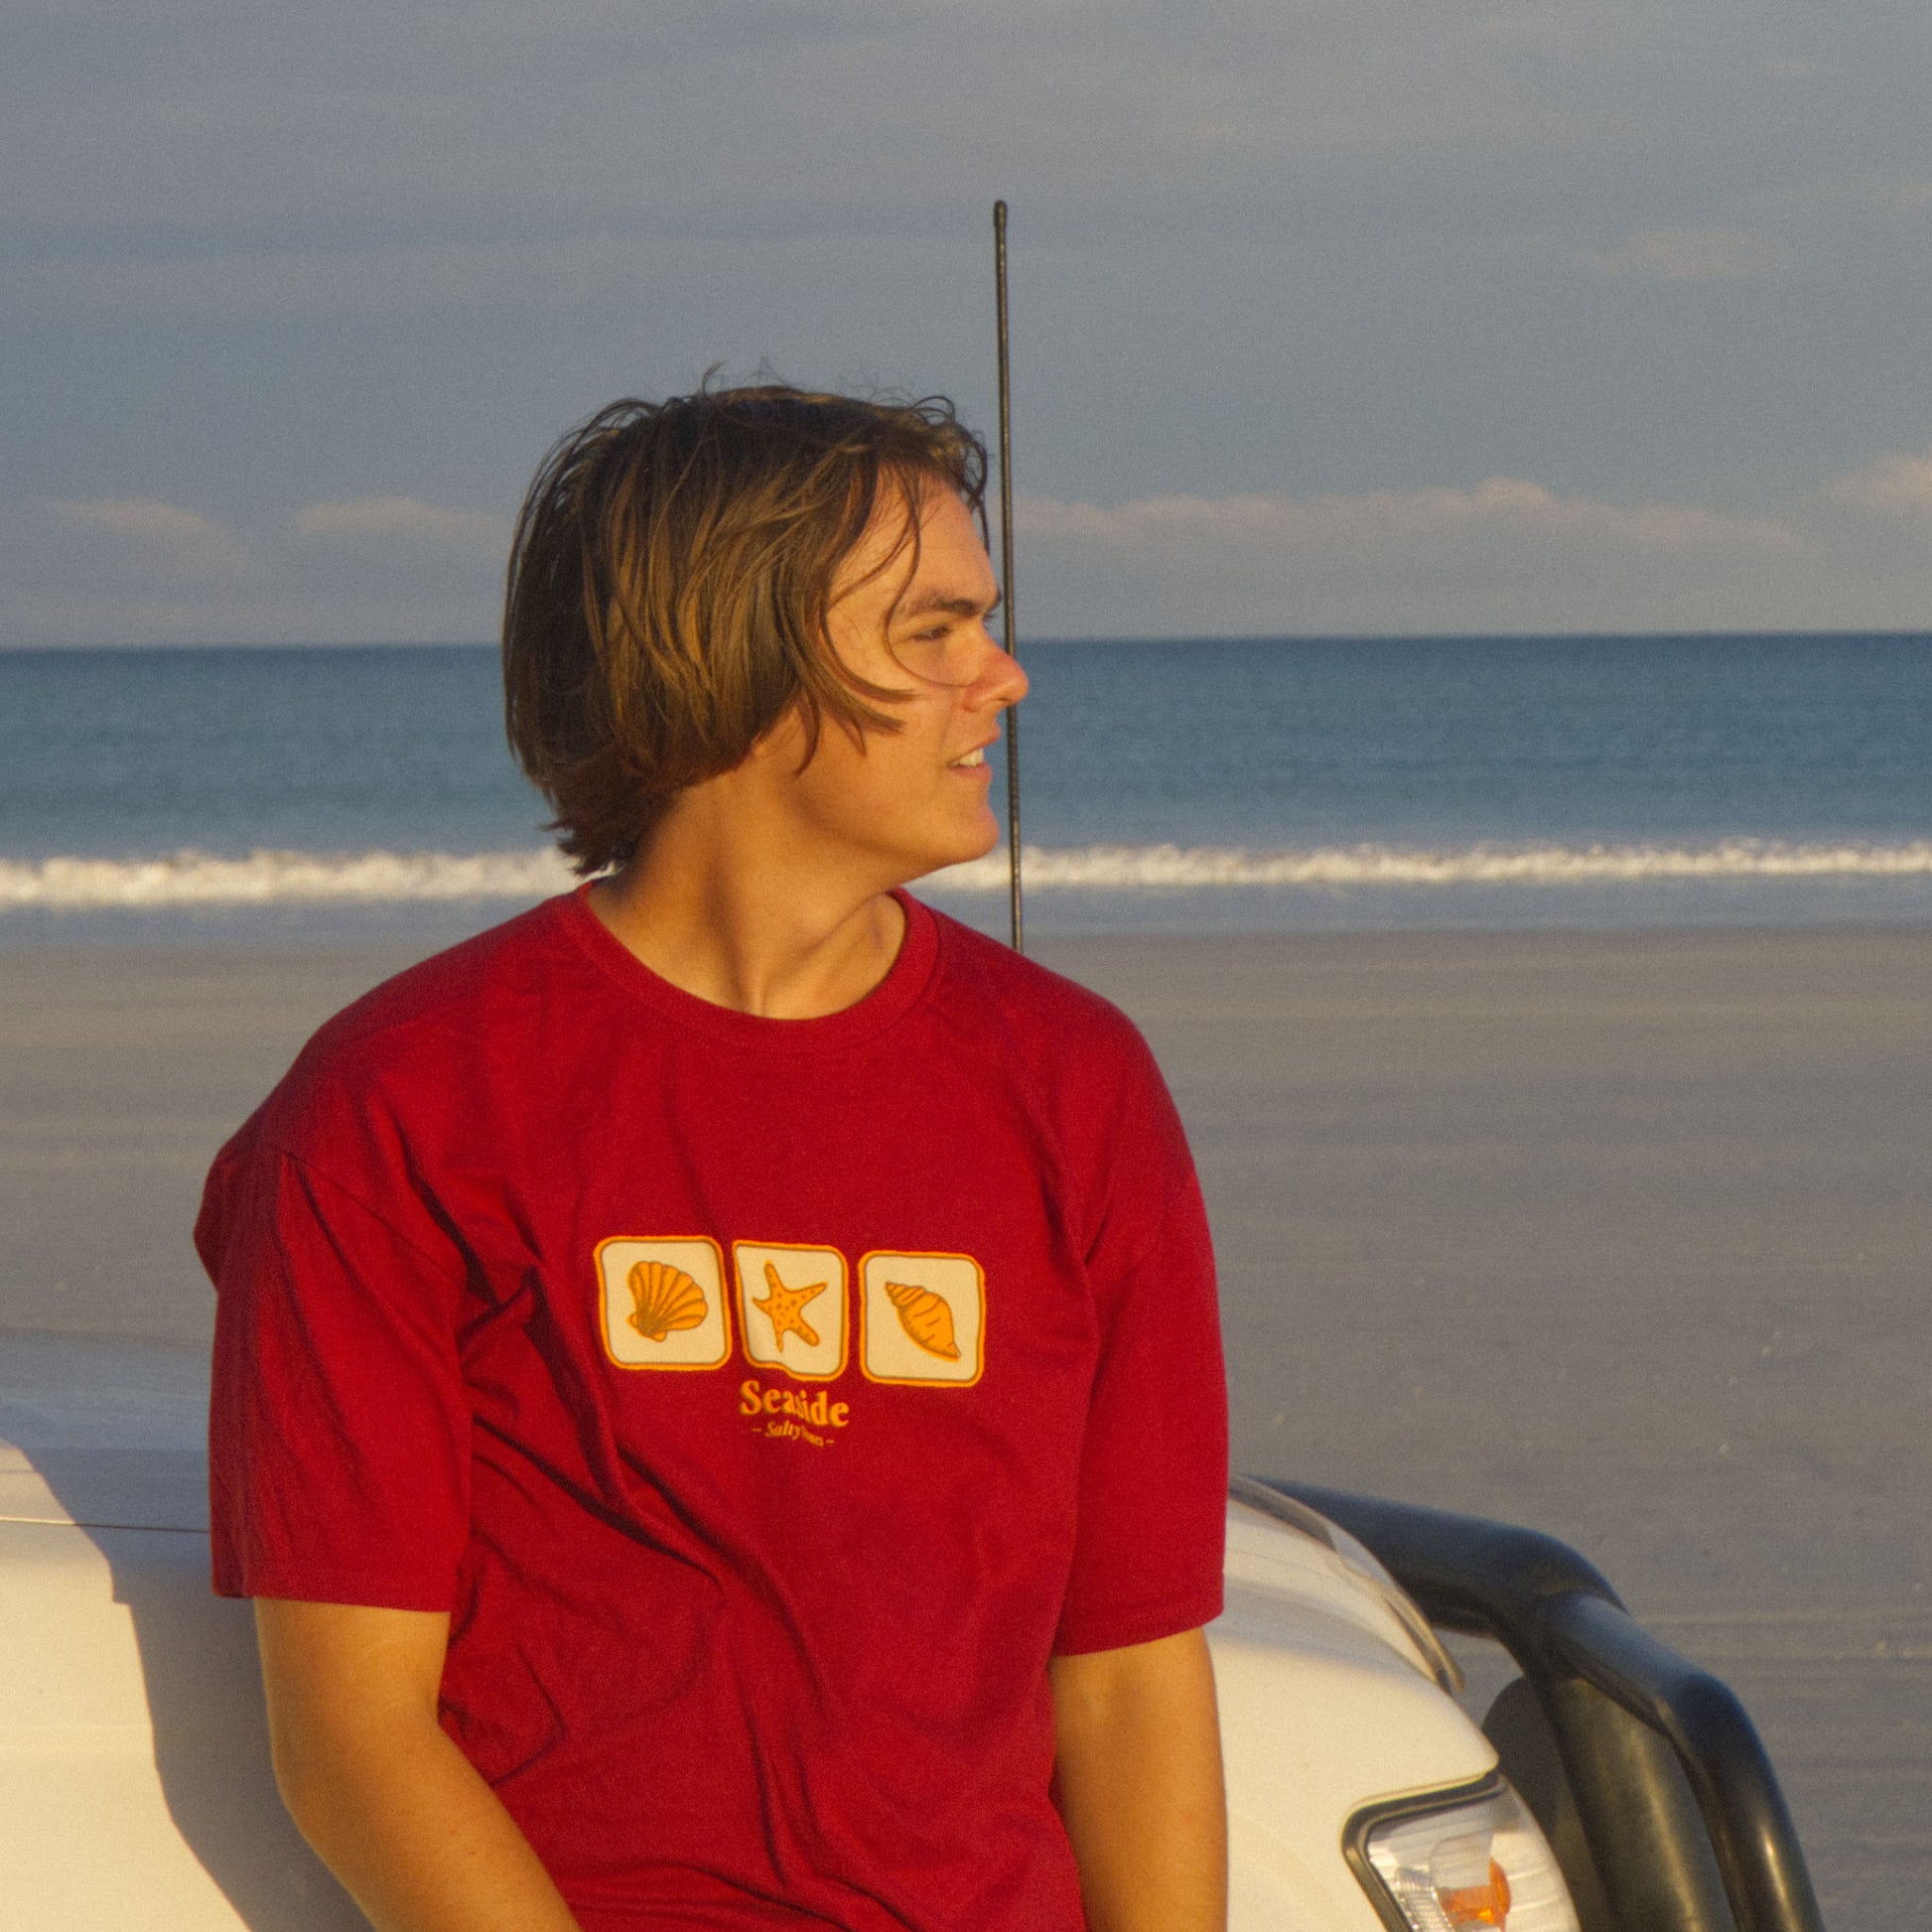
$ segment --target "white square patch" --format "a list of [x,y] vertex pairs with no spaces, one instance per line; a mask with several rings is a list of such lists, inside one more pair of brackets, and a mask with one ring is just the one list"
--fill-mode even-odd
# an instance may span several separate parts
[[860,1265],[863,1335],[861,1368],[873,1381],[970,1386],[979,1380],[984,1368],[985,1289],[983,1270],[970,1256],[872,1251]]
[[753,1362],[802,1380],[830,1380],[847,1366],[848,1311],[846,1264],[840,1251],[824,1247],[737,1242],[733,1244],[740,1321],[746,1356]]
[[725,1365],[731,1354],[731,1336],[723,1286],[723,1254],[715,1242],[703,1237],[661,1238],[614,1237],[601,1242],[596,1250],[603,1340],[608,1359],[626,1369],[712,1369]]

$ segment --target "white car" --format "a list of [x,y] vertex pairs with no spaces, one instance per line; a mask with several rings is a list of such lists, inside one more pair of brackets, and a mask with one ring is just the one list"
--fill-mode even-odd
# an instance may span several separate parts
[[[1240,1480],[1229,1498],[1226,1612],[1211,1629],[1231,1799],[1232,1932],[1817,1932],[1817,1910],[1775,1783],[1736,1701],[1637,1629],[1588,1566],[1547,1537],[1358,1498],[1321,1496],[1323,1514],[1276,1486]],[[36,1361],[32,1398],[0,1406],[17,1443],[0,1445],[0,1915],[11,1932],[321,1932],[364,1923],[285,1818],[270,1773],[249,1606],[210,1595],[197,1375],[177,1390],[124,1386],[76,1343]],[[1458,1672],[1417,1599],[1445,1625],[1501,1639],[1525,1668],[1480,1728],[1457,1703]]]

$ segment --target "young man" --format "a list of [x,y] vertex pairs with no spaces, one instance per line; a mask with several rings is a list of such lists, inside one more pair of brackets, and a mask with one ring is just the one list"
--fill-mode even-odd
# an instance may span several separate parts
[[1144,1043],[1106,1004],[901,895],[905,882],[993,847],[985,754],[1027,681],[985,627],[997,591],[977,525],[985,455],[942,404],[895,406],[761,387],[612,406],[557,448],[526,500],[512,559],[504,644],[510,738],[590,885],[401,975],[331,1022],[215,1163],[197,1238],[219,1291],[211,1459],[217,1589],[255,1597],[278,1779],[303,1831],[383,1932],[545,1932],[810,1926],[885,1932],[1208,1932],[1224,1926],[1224,1828],[1212,1682],[1200,1626],[1218,1611],[1227,1438],[1208,1238],[1180,1127]]

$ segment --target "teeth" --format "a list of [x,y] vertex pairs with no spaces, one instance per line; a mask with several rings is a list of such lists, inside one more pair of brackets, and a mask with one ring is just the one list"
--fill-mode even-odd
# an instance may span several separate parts
[[957,766],[976,766],[984,764],[985,760],[984,749],[980,748],[953,761]]

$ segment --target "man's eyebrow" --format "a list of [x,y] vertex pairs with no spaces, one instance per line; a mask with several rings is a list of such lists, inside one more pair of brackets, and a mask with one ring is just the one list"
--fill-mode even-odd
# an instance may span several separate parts
[[1002,598],[997,593],[990,603],[983,603],[975,598],[929,593],[899,606],[894,615],[898,620],[909,620],[936,613],[943,613],[963,618],[990,617],[999,607]]

